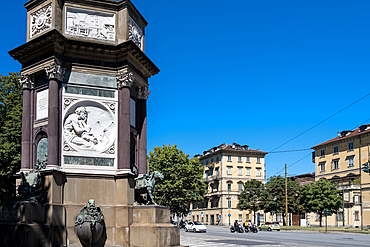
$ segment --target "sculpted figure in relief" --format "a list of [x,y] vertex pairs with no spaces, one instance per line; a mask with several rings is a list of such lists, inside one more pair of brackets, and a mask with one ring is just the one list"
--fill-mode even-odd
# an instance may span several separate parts
[[92,128],[87,125],[87,119],[88,115],[85,107],[77,107],[74,113],[68,116],[65,122],[64,127],[65,136],[68,142],[72,143],[76,145],[81,146],[85,148],[90,148],[98,144],[98,141],[94,134],[90,133]]

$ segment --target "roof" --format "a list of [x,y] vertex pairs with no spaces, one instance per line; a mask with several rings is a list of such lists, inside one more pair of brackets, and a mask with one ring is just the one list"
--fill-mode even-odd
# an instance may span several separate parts
[[255,153],[263,155],[265,155],[268,153],[266,152],[258,150],[260,149],[253,150],[255,149],[249,149],[249,146],[247,145],[240,145],[236,143],[234,143],[231,145],[229,145],[224,143],[220,145],[212,148],[206,151],[204,151],[202,155],[198,154],[194,157],[203,158],[207,156],[215,154],[216,152],[218,153],[224,151],[230,151],[244,153],[244,154],[249,153]]
[[314,146],[310,149],[315,149],[315,150],[324,145],[329,144],[334,142],[348,139],[362,135],[366,133],[370,133],[370,124],[366,124],[368,125],[363,125],[358,128],[357,128],[354,130],[345,130],[341,132],[338,132],[338,133],[337,137],[334,138],[327,141]]

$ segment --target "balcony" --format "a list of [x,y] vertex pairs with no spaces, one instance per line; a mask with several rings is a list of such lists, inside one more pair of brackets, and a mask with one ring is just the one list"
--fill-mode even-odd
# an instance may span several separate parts
[[347,190],[360,190],[360,185],[358,184],[353,184],[349,185],[338,185],[337,189],[340,190],[344,190],[342,189]]
[[215,174],[217,175],[213,175],[212,178],[214,180],[219,180],[220,178],[219,174]]

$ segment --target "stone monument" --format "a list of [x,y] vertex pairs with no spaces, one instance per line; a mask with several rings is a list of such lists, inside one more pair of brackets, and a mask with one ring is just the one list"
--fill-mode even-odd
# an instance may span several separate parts
[[[21,173],[28,174],[32,169],[37,159],[47,159],[46,167],[40,170],[48,189],[46,201],[40,209],[43,218],[40,225],[31,215],[29,221],[18,220],[14,225],[25,224],[32,230],[17,234],[26,241],[33,239],[27,246],[41,246],[35,239],[42,238],[43,246],[82,246],[77,236],[75,223],[82,208],[91,199],[96,203],[104,216],[104,228],[105,240],[99,244],[119,246],[172,246],[179,245],[179,231],[169,224],[169,210],[162,207],[154,206],[134,207],[134,178],[138,175],[146,174],[147,136],[146,108],[149,94],[148,79],[160,71],[145,53],[145,28],[148,23],[129,0],[30,0],[25,5],[27,12],[27,42],[9,52],[11,56],[22,64],[20,82],[23,87],[22,143]],[[160,232],[167,239],[145,239],[145,235],[139,237],[147,242],[143,245],[136,239],[134,244],[132,239],[145,232],[144,224],[149,224],[151,233],[155,232],[159,226],[167,230]],[[145,217],[139,217],[141,211],[145,212]],[[17,183],[21,181],[19,173]]]

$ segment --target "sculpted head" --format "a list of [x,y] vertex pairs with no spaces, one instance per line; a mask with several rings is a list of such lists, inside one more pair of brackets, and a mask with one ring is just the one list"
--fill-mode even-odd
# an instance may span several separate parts
[[85,107],[77,107],[75,111],[76,114],[80,116],[80,119],[85,119],[87,116],[87,112]]

